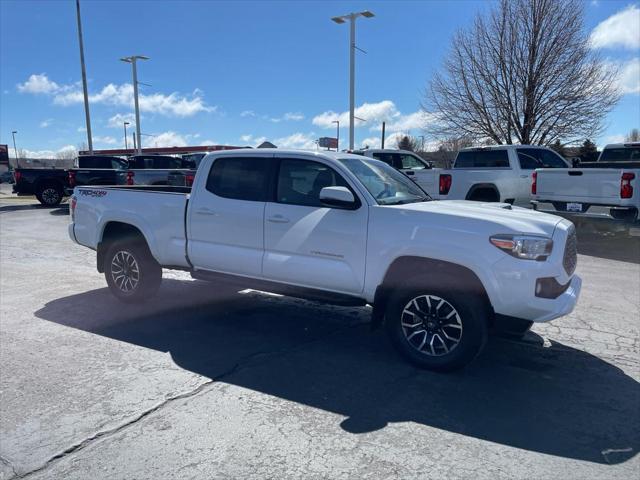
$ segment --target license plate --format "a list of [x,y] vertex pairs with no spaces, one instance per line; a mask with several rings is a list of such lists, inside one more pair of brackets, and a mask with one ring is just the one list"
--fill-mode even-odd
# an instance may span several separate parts
[[570,212],[582,212],[582,203],[567,203],[566,206],[566,210]]

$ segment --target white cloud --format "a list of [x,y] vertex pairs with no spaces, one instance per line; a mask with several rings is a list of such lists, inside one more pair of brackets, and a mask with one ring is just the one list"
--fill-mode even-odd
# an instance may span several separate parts
[[207,139],[208,140],[204,140],[199,144],[202,146],[216,145],[218,143],[213,140]]
[[[365,103],[360,106],[355,108],[354,112],[355,116],[366,120],[366,122],[356,119],[354,123],[354,127],[368,127],[370,131],[380,131],[382,127],[382,122],[386,122],[386,130],[392,133],[401,131],[406,132],[417,129],[422,129],[430,121],[430,116],[420,111],[417,111],[406,115],[401,113],[393,102],[389,100],[385,100],[375,103]],[[339,120],[341,127],[349,128],[349,111],[339,113],[332,111],[327,111],[315,116],[312,120],[313,124],[326,129],[336,128],[335,120]]]
[[50,94],[59,91],[61,87],[56,83],[48,79],[47,75],[43,73],[41,74],[32,74],[26,82],[17,85],[18,90],[22,93],[41,94]]
[[277,147],[282,148],[287,148],[311,150],[316,148],[316,138],[313,132],[306,134],[298,132],[288,136],[275,139],[273,142]]
[[114,138],[110,136],[93,136],[93,141],[97,143],[105,144],[110,145],[114,145],[118,143],[118,141]]
[[[167,95],[162,93],[140,94],[139,99],[140,110],[144,112],[156,113],[168,116],[189,117],[201,112],[211,112],[216,111],[217,107],[207,105],[205,101],[201,90],[195,89],[189,97],[175,92]],[[83,94],[78,85],[60,85],[50,79],[44,74],[37,75],[33,74],[24,84],[18,84],[18,90],[24,93],[52,95],[54,104],[66,106],[83,102]],[[133,88],[131,84],[126,83],[121,85],[109,84],[96,93],[90,94],[88,99],[92,103],[131,107],[133,103]]]
[[[37,150],[21,149],[21,152],[25,155],[22,155],[26,158],[37,159],[55,159],[58,154],[70,152],[75,155],[77,155],[77,149],[72,145],[66,145],[57,150],[52,150],[48,149],[44,150]],[[13,158],[15,156],[12,148],[8,154]]]
[[636,93],[640,93],[640,58],[635,58],[619,65],[619,71],[618,82],[620,90],[623,94]]
[[240,116],[243,117],[255,117],[256,115],[256,113],[252,110],[246,110],[242,112],[241,112]]
[[625,142],[626,138],[626,136],[622,134],[617,134],[619,135],[612,135],[605,137],[606,142],[604,143],[606,144],[617,143],[621,143]]
[[283,118],[284,120],[293,121],[299,121],[304,119],[305,117],[302,113],[296,112],[288,112],[284,114]]
[[45,119],[40,123],[40,127],[42,128],[46,128],[50,126],[53,122],[53,119]]
[[77,128],[77,132],[83,133],[87,133],[85,132],[87,131],[85,127],[83,127],[81,126]]
[[186,146],[187,142],[184,136],[172,131],[169,131],[156,135],[153,137],[145,137],[142,142],[148,144],[145,146],[159,147]]
[[258,137],[254,137],[252,134],[241,135],[240,138],[241,142],[252,145],[253,146],[257,146],[267,140],[267,138],[263,136]]
[[132,113],[123,114],[119,113],[108,119],[107,126],[111,128],[123,128],[124,121],[130,123],[129,127],[135,127],[135,115]]
[[[392,101],[388,100],[375,103],[365,103],[360,106],[355,108],[354,113],[356,117],[362,118],[366,121],[366,125],[372,125],[383,121],[387,121],[400,114]],[[323,128],[335,128],[334,121],[339,119],[341,126],[349,127],[349,111],[339,113],[332,111],[326,111],[312,118],[313,124]],[[355,128],[364,125],[365,122],[356,119],[354,123]]]
[[636,49],[640,48],[640,8],[636,5],[631,5],[611,16],[596,26],[592,32],[590,37],[590,41],[593,48],[606,48],[621,47],[631,49]]
[[367,137],[369,138],[362,139],[360,142],[360,148],[380,148],[381,144],[381,138],[379,137]]

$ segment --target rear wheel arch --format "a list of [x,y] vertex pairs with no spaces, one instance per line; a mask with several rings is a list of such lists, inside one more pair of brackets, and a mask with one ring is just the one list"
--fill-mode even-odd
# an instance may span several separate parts
[[470,200],[490,202],[499,202],[501,197],[499,190],[495,184],[489,183],[484,183],[478,184],[472,186],[466,195],[465,200]]
[[482,282],[472,270],[464,266],[447,261],[413,256],[404,256],[394,260],[388,268],[383,280],[376,290],[374,301],[372,317],[372,328],[378,327],[383,323],[387,303],[392,293],[399,288],[405,288],[414,287],[421,282],[427,281],[436,284],[445,281],[452,287],[465,293],[479,297],[486,306],[489,318],[493,318],[493,311],[490,300]]
[[97,268],[100,273],[104,273],[104,257],[109,248],[114,242],[123,240],[138,241],[149,248],[149,244],[146,238],[140,229],[128,223],[116,221],[111,221],[106,223],[103,229],[102,234],[97,246]]

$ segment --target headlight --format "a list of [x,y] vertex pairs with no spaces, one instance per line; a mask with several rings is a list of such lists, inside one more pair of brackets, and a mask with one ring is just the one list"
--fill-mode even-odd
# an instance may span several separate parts
[[543,237],[520,235],[496,235],[489,238],[493,245],[516,258],[532,260],[543,261],[551,254],[553,243],[551,239]]

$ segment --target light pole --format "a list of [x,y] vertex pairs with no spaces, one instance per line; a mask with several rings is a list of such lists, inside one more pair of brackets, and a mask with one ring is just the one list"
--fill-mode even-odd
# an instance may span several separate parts
[[17,151],[15,138],[15,134],[19,132],[16,131],[12,131],[13,142],[14,146],[14,153],[16,160],[16,166],[17,164],[18,156]]
[[81,71],[83,87],[84,102],[86,122],[86,126],[88,143],[89,153],[93,155],[93,149],[91,128],[89,104],[88,93],[84,55],[81,21],[79,0],[76,0],[77,20],[81,66]]
[[349,104],[350,109],[349,112],[349,149],[353,151],[354,145],[354,120],[355,98],[355,49],[357,48],[355,44],[355,22],[358,17],[372,18],[375,15],[371,12],[366,10],[361,12],[353,12],[346,15],[334,17],[331,20],[338,24],[342,24],[349,20],[350,24],[350,82],[349,95],[350,93]]
[[123,124],[124,124],[124,135],[125,145],[125,149],[128,149],[127,132],[127,125],[131,124],[130,123],[125,121]]
[[134,91],[134,100],[136,123],[137,151],[138,154],[141,154],[141,145],[140,122],[139,110],[138,93],[137,68],[136,65],[138,60],[147,60],[150,58],[142,55],[133,55],[135,56],[125,57],[120,59],[121,61],[132,64],[133,85]]
[[334,120],[336,121],[332,121],[332,123],[336,123],[337,125],[337,145],[336,150],[338,153],[339,149],[339,140],[340,124],[339,120]]

